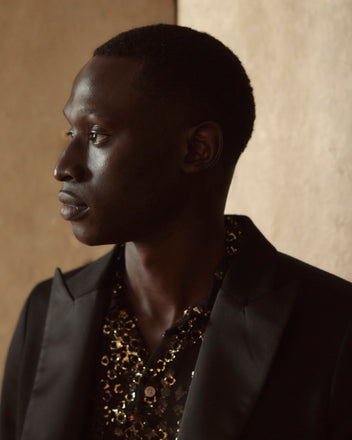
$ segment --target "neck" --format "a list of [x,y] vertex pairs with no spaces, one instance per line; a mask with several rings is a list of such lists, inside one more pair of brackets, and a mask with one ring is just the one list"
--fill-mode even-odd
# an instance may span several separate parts
[[163,235],[148,242],[140,243],[131,242],[127,243],[125,256],[126,262],[125,284],[128,300],[132,309],[139,320],[149,321],[165,330],[182,315],[184,309],[200,299],[206,296],[211,287],[214,271],[223,258],[224,250],[224,227],[223,216],[214,219],[205,221],[203,219],[195,218],[182,224],[171,225],[163,230]]

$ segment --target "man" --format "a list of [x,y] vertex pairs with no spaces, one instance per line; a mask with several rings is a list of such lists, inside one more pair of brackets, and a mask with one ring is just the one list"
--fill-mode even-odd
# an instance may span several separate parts
[[323,439],[340,440],[352,438],[352,336],[351,332],[352,290],[349,283],[277,252],[246,217],[222,215],[235,164],[250,138],[254,120],[254,104],[250,82],[238,59],[222,44],[210,36],[179,26],[159,25],[135,29],[119,35],[98,48],[76,78],[64,112],[70,124],[70,142],[55,167],[55,178],[63,184],[59,195],[62,218],[71,222],[76,238],[86,245],[117,243],[114,251],[97,261],[63,275],[58,269],[53,279],[39,284],[30,295],[17,327],[9,353],[4,382],[1,416],[2,440],[123,439],[235,440],[240,439]]

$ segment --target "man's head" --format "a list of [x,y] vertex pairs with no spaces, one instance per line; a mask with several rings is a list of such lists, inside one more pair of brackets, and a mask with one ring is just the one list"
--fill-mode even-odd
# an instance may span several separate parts
[[223,159],[230,165],[234,165],[251,137],[255,116],[255,104],[249,79],[238,58],[227,47],[210,35],[185,27],[162,24],[138,28],[119,34],[96,49],[93,56],[111,56],[135,59],[140,62],[141,67],[135,80],[136,87],[151,96],[164,102],[167,108],[175,107],[174,118],[183,117],[184,122],[196,124],[205,121],[215,121],[220,125],[224,139]]
[[251,133],[254,116],[253,97],[247,76],[237,58],[219,42],[211,37],[186,28],[166,25],[158,25],[133,30],[119,35],[96,50],[93,57],[79,73],[74,82],[71,95],[65,107],[64,112],[71,126],[69,134],[72,139],[57,163],[54,176],[64,184],[59,197],[63,204],[61,214],[67,220],[71,221],[76,238],[87,244],[102,244],[126,241],[156,240],[158,235],[163,234],[194,217],[221,215],[232,170]]

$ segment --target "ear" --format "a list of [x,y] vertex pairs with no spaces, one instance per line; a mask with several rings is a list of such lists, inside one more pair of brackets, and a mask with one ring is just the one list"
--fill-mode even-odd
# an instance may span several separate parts
[[222,153],[223,147],[223,138],[222,131],[218,123],[210,121],[206,121],[190,129],[187,138],[187,142],[184,153],[183,162],[183,168],[186,173],[193,173],[212,168],[217,164]]

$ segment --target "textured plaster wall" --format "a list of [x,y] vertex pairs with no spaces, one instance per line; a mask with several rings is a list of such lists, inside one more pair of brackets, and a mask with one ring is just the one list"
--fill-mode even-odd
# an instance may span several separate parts
[[89,261],[106,252],[107,248],[89,248],[80,244],[73,238],[70,226],[59,217],[59,204],[57,196],[60,186],[52,177],[54,165],[67,140],[62,135],[68,127],[60,113],[69,95],[72,81],[77,72],[90,57],[94,48],[119,32],[135,26],[159,22],[175,22],[175,4],[173,0],[99,0],[1,0],[0,27],[0,49],[2,64],[0,72],[0,128],[1,174],[0,197],[1,262],[0,267],[1,292],[0,297],[0,379],[9,341],[22,305],[29,292],[37,282],[52,275],[57,265],[66,270]]
[[187,25],[214,35],[230,47],[241,59],[249,74],[254,88],[257,106],[257,121],[254,135],[238,166],[228,200],[227,211],[250,215],[266,236],[281,250],[352,281],[352,34],[352,2],[348,0],[221,0],[217,2],[209,0],[178,0],[178,24]]

